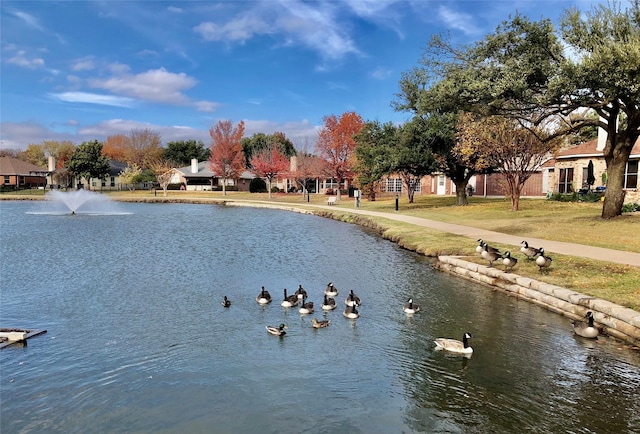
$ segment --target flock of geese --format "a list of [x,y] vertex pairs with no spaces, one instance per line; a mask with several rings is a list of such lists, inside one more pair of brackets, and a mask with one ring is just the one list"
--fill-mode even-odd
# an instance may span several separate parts
[[[518,259],[513,257],[509,251],[502,253],[496,248],[489,246],[483,239],[478,239],[478,245],[476,248],[476,252],[480,253],[481,257],[489,261],[490,268],[495,261],[500,261],[501,259],[506,271],[510,271],[517,263]],[[520,251],[527,260],[535,260],[541,272],[551,266],[552,262],[552,258],[546,254],[544,248],[537,248],[530,246],[526,240],[522,240]],[[596,340],[600,330],[594,326],[594,319],[592,311],[588,311],[585,316],[587,321],[573,321],[572,323],[575,334],[582,337]]]
[[[300,284],[297,290],[289,296],[286,287],[283,292],[283,298],[280,305],[286,308],[291,308],[299,305],[299,314],[310,314],[314,312],[314,303],[307,301],[307,292]],[[473,336],[466,331],[461,340],[446,338],[439,338],[434,341],[438,350],[444,350],[469,356],[473,351],[468,341]],[[351,289],[344,301],[345,308],[343,314],[346,318],[353,319],[359,318],[360,314],[358,310],[362,303],[361,298]],[[337,308],[336,298],[339,291],[331,281],[325,289],[321,306],[322,311],[330,311]],[[266,305],[273,301],[271,294],[262,285],[260,293],[254,298],[259,305]],[[285,337],[287,327],[283,322],[277,326],[267,325],[266,329],[269,334],[281,337]],[[410,315],[420,312],[420,306],[414,302],[410,297],[403,307],[403,312]],[[331,320],[319,320],[313,317],[311,321],[313,327],[317,329],[328,327]],[[231,302],[225,294],[220,304],[227,309],[231,306]]]
[[[478,245],[476,248],[476,252],[480,254],[482,258],[489,261],[489,267],[493,266],[494,262],[499,261],[504,265],[506,271],[510,271],[518,264],[518,259],[512,256],[510,251],[505,251],[503,254],[499,249],[490,246],[482,239],[478,239]],[[536,248],[529,245],[527,241],[522,241],[520,251],[525,257],[528,260],[534,260],[540,271],[548,270],[552,263],[552,258],[546,254],[544,248]]]

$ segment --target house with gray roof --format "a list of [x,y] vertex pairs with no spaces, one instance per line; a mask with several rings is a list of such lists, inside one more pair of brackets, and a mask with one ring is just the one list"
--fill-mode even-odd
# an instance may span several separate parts
[[[171,184],[180,184],[184,185],[185,189],[191,191],[204,191],[221,190],[223,180],[215,173],[211,169],[209,161],[198,162],[197,159],[192,159],[190,166],[173,169],[173,174],[171,180]],[[226,188],[232,187],[236,187],[238,191],[249,191],[250,181],[256,177],[253,173],[245,170],[238,178],[232,179],[226,179],[227,183]]]

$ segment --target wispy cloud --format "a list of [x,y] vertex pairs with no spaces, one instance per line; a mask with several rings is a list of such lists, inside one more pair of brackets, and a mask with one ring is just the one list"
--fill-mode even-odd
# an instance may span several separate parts
[[389,69],[385,68],[381,66],[378,66],[370,73],[371,77],[376,78],[374,79],[382,80],[387,78],[392,75],[393,71]]
[[204,21],[192,29],[206,41],[217,41],[243,44],[253,38],[264,35],[268,35],[281,39],[273,45],[286,46],[299,46],[308,48],[316,52],[324,59],[339,59],[348,54],[361,54],[347,30],[347,26],[338,19],[339,13],[337,6],[330,2],[317,3],[311,4],[296,0],[288,0],[279,2],[259,2],[251,3],[255,7],[248,11],[244,10],[232,18],[224,17],[216,21],[212,20]]
[[38,57],[28,58],[25,50],[21,50],[16,53],[16,55],[7,59],[7,62],[24,68],[33,69],[37,69],[42,68],[46,65],[44,59]]
[[25,22],[28,26],[38,30],[42,31],[44,30],[42,26],[37,19],[33,16],[27,13],[20,11],[14,11],[13,14],[20,19]]
[[92,58],[89,57],[75,60],[72,66],[72,70],[75,71],[80,71],[93,70],[95,67],[94,61]]
[[472,35],[478,33],[479,30],[474,22],[475,18],[471,15],[455,11],[444,6],[440,6],[438,10],[438,16],[445,24],[447,28],[459,30],[468,35]]
[[65,102],[94,104],[129,108],[134,105],[134,100],[130,98],[116,96],[82,92],[64,92],[62,93],[50,93],[49,97]]

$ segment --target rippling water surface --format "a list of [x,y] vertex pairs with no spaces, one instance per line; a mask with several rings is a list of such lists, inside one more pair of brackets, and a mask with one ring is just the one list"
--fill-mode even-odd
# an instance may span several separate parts
[[[568,319],[459,278],[434,271],[423,257],[403,250],[354,225],[284,211],[187,204],[112,204],[118,211],[99,215],[51,215],[38,203],[1,201],[0,326],[48,329],[46,334],[30,339],[27,346],[13,346],[0,351],[1,433],[55,432],[74,433],[394,433],[417,432],[477,433],[640,433],[640,353],[606,338],[593,342],[574,337]],[[434,350],[433,338],[442,336],[460,338],[466,330],[473,334],[474,354],[469,360]],[[291,294],[302,283],[317,311],[307,317],[279,305],[285,286]],[[363,299],[359,320],[343,318],[344,297],[351,288]],[[324,288],[331,280],[340,291],[337,310],[325,314],[319,309]],[[263,285],[271,292],[275,302],[262,308],[254,300]],[[423,310],[414,316],[404,315],[402,306],[410,296]],[[284,339],[266,334],[265,325],[288,325]],[[311,328],[311,317],[331,319],[330,327],[318,330]],[[227,310],[219,304],[225,294],[233,303]]]

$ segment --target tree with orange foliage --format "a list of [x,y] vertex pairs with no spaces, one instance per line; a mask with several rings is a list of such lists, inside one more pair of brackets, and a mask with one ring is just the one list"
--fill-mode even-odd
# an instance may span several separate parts
[[241,142],[244,132],[244,122],[241,120],[235,128],[229,119],[224,121],[219,121],[215,126],[210,128],[211,144],[211,155],[209,160],[211,169],[223,182],[223,195],[226,195],[226,184],[228,179],[233,179],[238,178],[245,169],[246,163]]
[[118,134],[116,135],[112,135],[107,137],[104,143],[103,147],[102,154],[110,159],[122,162],[126,162],[127,149],[130,147],[129,143],[129,139],[126,135],[122,134]]
[[273,179],[282,174],[288,171],[290,162],[288,158],[280,151],[277,143],[273,142],[267,148],[260,151],[252,157],[250,162],[252,172],[261,177],[267,178],[268,184],[268,193],[270,199],[271,197],[271,187]]
[[316,147],[320,156],[327,160],[327,166],[331,176],[338,182],[337,200],[340,200],[340,187],[343,181],[352,177],[353,156],[356,148],[356,142],[354,138],[362,129],[365,124],[360,115],[354,112],[345,112],[339,118],[334,115],[326,116],[323,119],[324,125],[318,136]]

